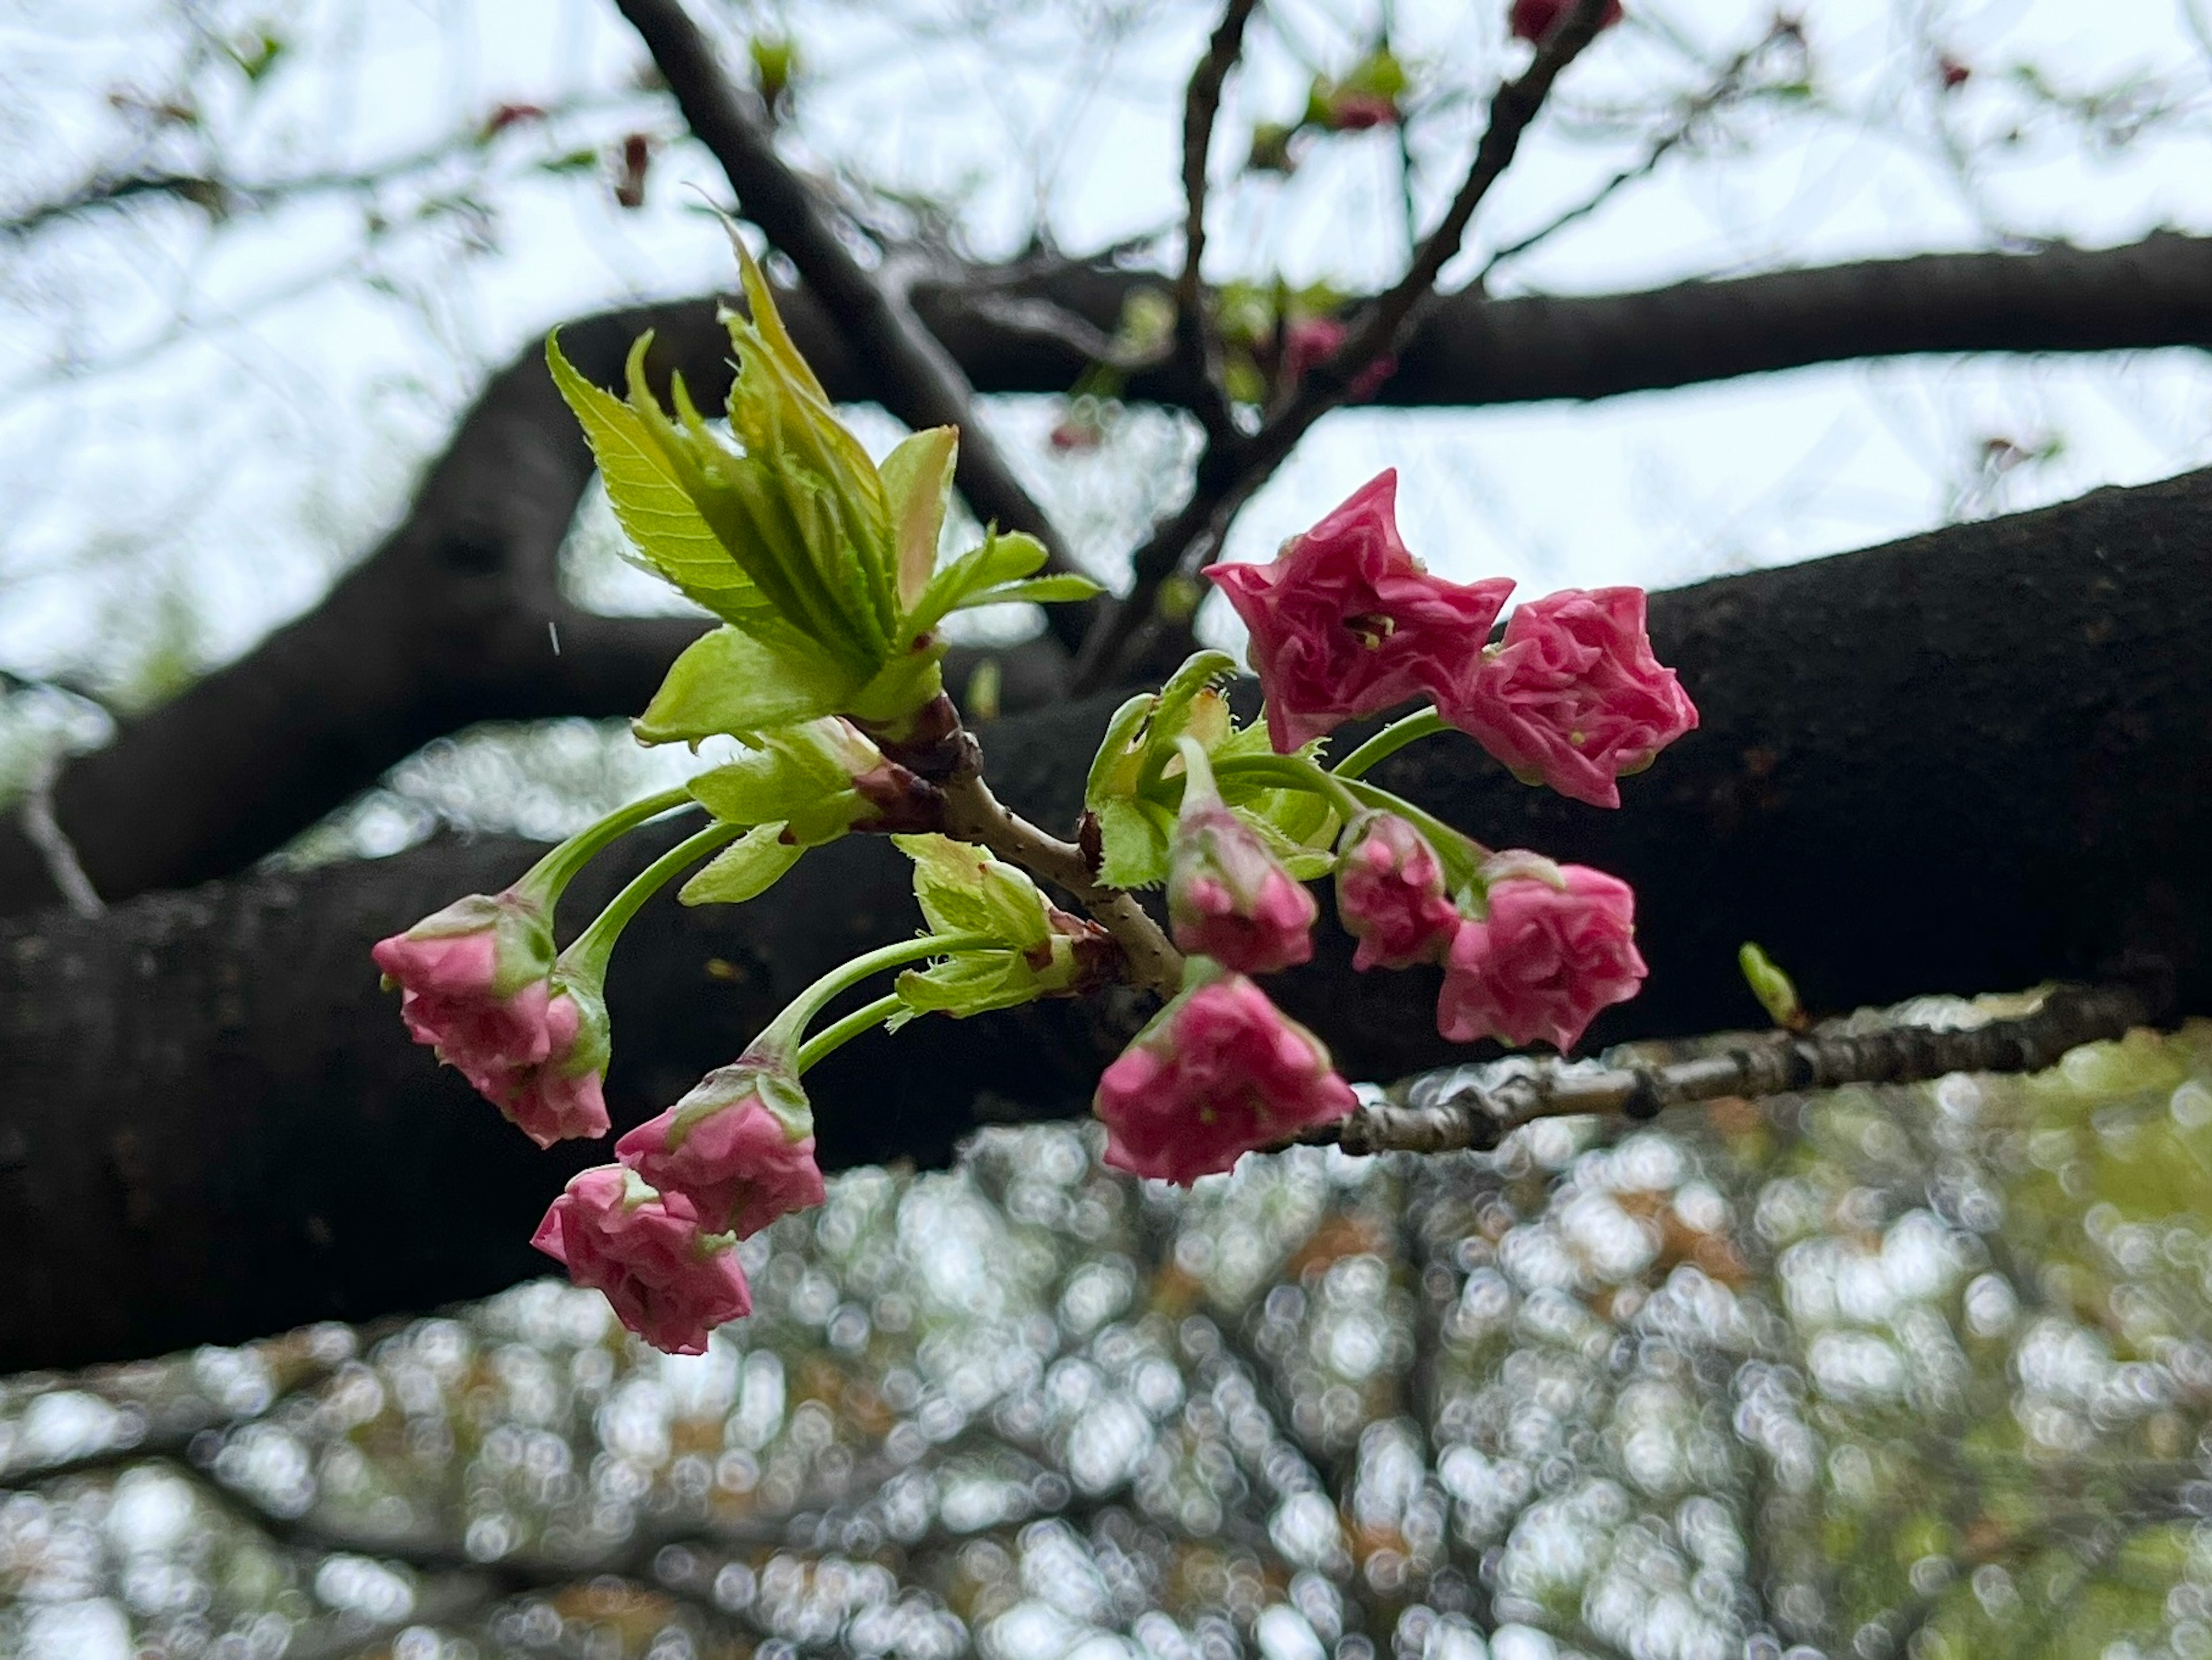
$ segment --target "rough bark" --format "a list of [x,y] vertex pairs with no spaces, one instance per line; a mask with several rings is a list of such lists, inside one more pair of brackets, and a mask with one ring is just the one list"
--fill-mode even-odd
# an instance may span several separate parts
[[[1653,635],[1698,700],[1705,719],[1607,814],[1516,785],[1455,736],[1404,751],[1380,778],[1484,836],[1615,870],[1637,884],[1650,982],[1593,1040],[1756,1023],[1733,964],[1739,941],[1760,939],[1820,1008],[2163,966],[2174,1007],[2212,1011],[2212,471],[1852,554],[1654,596]],[[404,1037],[365,959],[368,942],[464,891],[494,887],[523,868],[532,848],[493,841],[434,845],[384,861],[143,898],[89,921],[53,913],[0,927],[0,1256],[15,1266],[0,1313],[0,1371],[134,1355],[330,1316],[358,1319],[489,1292],[542,1268],[523,1241],[566,1171],[604,1149],[540,1156]],[[860,838],[813,854],[767,897],[739,910],[649,910],[619,947],[611,982],[618,1044],[611,1093],[621,1124],[663,1105],[833,958],[911,928],[903,872],[890,848]],[[976,1122],[1076,1111],[1133,1010],[1053,1006],[973,1023],[920,1022],[897,1040],[860,1043],[817,1076],[827,1161],[941,1160]],[[1338,939],[1277,988],[1356,1075],[1386,1077],[1449,1059],[1431,1022],[1429,976],[1351,974]],[[1071,818],[1104,699],[985,727],[992,781],[1008,802],[1050,826]],[[580,913],[621,874],[610,867],[575,897]]]

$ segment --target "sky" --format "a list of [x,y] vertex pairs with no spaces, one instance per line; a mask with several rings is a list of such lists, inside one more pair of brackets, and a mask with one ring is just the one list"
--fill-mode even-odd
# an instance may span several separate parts
[[[641,52],[600,0],[329,0],[261,10],[210,0],[0,0],[0,212],[63,192],[100,162],[190,164],[204,133],[244,179],[345,173],[433,149],[510,102],[556,112],[374,194],[330,189],[220,223],[185,204],[84,218],[0,248],[0,663],[21,675],[124,669],[166,620],[194,662],[222,661],[308,605],[404,511],[408,488],[488,373],[566,316],[728,283],[727,250],[704,204],[727,199],[714,163],[639,85]],[[1512,575],[1530,590],[1632,581],[1656,587],[1838,550],[2212,461],[2212,377],[2200,352],[2067,358],[1945,358],[1821,368],[1604,401],[1460,412],[1346,411],[1324,422],[1236,525],[1230,556],[1261,558],[1383,465],[1398,466],[1408,544],[1448,575]],[[2127,242],[2159,226],[2212,232],[2212,2],[1804,0],[1810,86],[1722,113],[1639,183],[1490,278],[1494,292],[1586,293],[1919,250]],[[1210,4],[790,3],[720,6],[725,38],[788,28],[805,66],[786,149],[817,169],[949,202],[956,236],[984,257],[1017,251],[1038,227],[1076,252],[1159,233],[1175,222],[1181,85],[1213,18]],[[1395,140],[1379,132],[1316,145],[1292,179],[1236,178],[1251,122],[1295,115],[1314,67],[1345,67],[1382,22],[1383,0],[1276,0],[1258,27],[1223,115],[1208,273],[1370,286],[1389,279],[1407,246]],[[1578,64],[1478,222],[1445,286],[1642,158],[1676,106],[1770,27],[1771,8],[1730,0],[1644,0]],[[1520,63],[1497,0],[1395,0],[1389,21],[1427,111],[1412,126],[1416,216],[1431,220],[1456,184],[1494,76]],[[992,400],[986,415],[1100,568],[1110,573],[1188,443],[1168,417],[1134,413],[1099,454],[1054,457],[1052,400]],[[286,50],[258,82],[222,64],[191,76],[201,125],[118,146],[131,106],[165,96],[189,41],[180,14],[235,40],[272,16]],[[638,129],[659,143],[643,209],[622,210],[591,157]],[[661,603],[649,588],[599,575],[586,587],[623,608]],[[1964,86],[1940,89],[1939,53],[1971,69]],[[1795,80],[1786,53],[1767,55],[1763,73]]]

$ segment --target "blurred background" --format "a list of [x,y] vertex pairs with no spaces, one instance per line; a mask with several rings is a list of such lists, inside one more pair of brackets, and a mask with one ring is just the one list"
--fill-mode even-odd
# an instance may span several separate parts
[[[592,1295],[548,1281],[410,1323],[312,1331],[90,1375],[0,1383],[0,1649],[44,1657],[883,1655],[1238,1660],[1781,1655],[2212,1655],[2212,1472],[2202,1439],[2212,1400],[2212,1030],[2079,1051],[2057,1074],[1727,1104],[1651,1128],[1543,1123],[1487,1157],[1260,1159],[1187,1197],[1104,1173],[1079,1130],[994,1131],[957,1173],[860,1172],[745,1248],[762,1311],[693,1360],[640,1349]],[[0,800],[307,609],[392,525],[488,375],[567,318],[727,284],[722,182],[613,8],[593,0],[0,0]],[[1593,294],[1851,258],[2212,233],[2212,3],[1913,0],[1639,0],[1568,77],[1444,277],[1499,294]],[[1334,414],[1237,521],[1229,556],[1261,558],[1382,465],[1398,465],[1407,542],[1446,575],[1668,587],[2167,475],[2212,460],[2212,370],[2173,350],[1843,363],[1590,404]],[[1182,89],[1217,9],[1134,0],[695,3],[775,112],[782,149],[864,222],[979,262],[1064,251],[1174,269]],[[1526,61],[1499,0],[1272,0],[1225,104],[1206,276],[1262,313],[1387,284],[1455,187],[1496,80]],[[616,722],[482,727],[432,745],[276,856],[293,864],[389,855],[443,830],[562,834],[665,775]],[[1150,517],[1182,496],[1195,423],[1091,395],[985,398],[981,411],[1092,570],[1116,579]],[[1380,52],[1403,75],[1398,120],[1236,159]],[[562,558],[572,597],[616,614],[681,608],[622,562],[611,515],[588,499]],[[865,406],[851,418],[881,448],[900,429]],[[1020,613],[977,622],[993,640],[1036,629]]]

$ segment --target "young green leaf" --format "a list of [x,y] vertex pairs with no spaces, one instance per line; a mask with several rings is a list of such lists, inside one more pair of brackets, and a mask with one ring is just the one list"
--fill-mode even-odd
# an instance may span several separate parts
[[915,895],[933,933],[988,933],[1018,951],[1047,942],[1053,934],[1044,897],[1024,873],[974,845],[935,834],[894,836],[893,841],[915,863]]
[[781,840],[786,825],[775,822],[759,824],[725,849],[684,885],[678,896],[685,905],[744,903],[766,891],[799,860],[805,848]]
[[902,622],[902,633],[909,642],[930,631],[951,611],[960,606],[969,594],[1028,578],[1045,563],[1048,555],[1042,545],[1024,533],[988,534],[984,543],[935,572]]
[[[702,515],[664,450],[635,410],[580,375],[561,351],[556,335],[549,335],[546,348],[549,367],[556,386],[585,430],[615,514],[636,559],[701,605],[729,621],[751,621],[770,613],[769,603]],[[633,348],[633,364],[639,366],[653,337],[647,333]]]
[[1100,826],[1103,856],[1098,879],[1110,886],[1126,889],[1148,888],[1165,880],[1172,814],[1148,812],[1143,804],[1128,797],[1109,796],[1092,805]]
[[1096,597],[1105,591],[1102,586],[1086,576],[1074,574],[1058,574],[975,591],[963,597],[953,609],[960,610],[996,604],[1025,602],[1042,604],[1079,601]]
[[824,654],[793,644],[769,641],[726,625],[702,636],[680,654],[643,714],[633,722],[633,732],[641,743],[692,742],[717,734],[744,736],[838,713],[859,688],[855,677]]
[[726,823],[752,825],[775,821],[784,824],[787,837],[802,847],[820,845],[845,835],[857,821],[871,817],[872,810],[853,787],[854,777],[882,763],[881,752],[842,720],[829,719],[761,733],[745,753],[690,781],[691,796]]
[[957,453],[957,429],[945,426],[913,434],[893,449],[879,467],[891,514],[898,575],[897,591],[900,605],[909,609],[921,595],[935,571],[947,496],[951,485]]

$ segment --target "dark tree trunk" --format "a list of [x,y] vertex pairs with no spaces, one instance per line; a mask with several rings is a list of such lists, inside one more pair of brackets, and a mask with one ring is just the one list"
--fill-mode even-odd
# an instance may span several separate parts
[[[1760,939],[1824,1007],[2164,965],[2179,1008],[2212,1009],[2212,471],[1861,552],[1654,596],[1653,634],[1703,708],[1705,721],[1606,814],[1517,786],[1456,737],[1409,751],[1382,779],[1485,837],[1610,868],[1637,884],[1651,981],[1595,1038],[1727,1027],[1759,1018],[1733,967],[1739,941]],[[366,959],[368,943],[462,891],[501,885],[532,856],[523,843],[484,841],[297,877],[260,876],[134,902],[93,921],[48,914],[0,926],[0,1258],[12,1266],[0,1316],[0,1370],[74,1364],[247,1336],[319,1317],[362,1318],[487,1292],[544,1268],[524,1240],[569,1168],[606,1156],[600,1146],[541,1156],[405,1037]],[[738,910],[648,910],[618,950],[611,984],[617,1041],[611,1096],[623,1124],[664,1105],[820,968],[914,926],[901,863],[887,845],[859,838],[814,854],[768,897]],[[1078,1111],[1129,1012],[1059,1006],[963,1024],[921,1021],[898,1039],[860,1044],[817,1077],[827,1162],[942,1159],[977,1122]],[[1349,974],[1340,939],[1277,988],[1358,1076],[1385,1077],[1449,1059],[1431,1024],[1431,976]],[[983,729],[993,780],[1010,800],[1051,825],[1069,822],[1103,702],[996,723]],[[576,896],[579,911],[611,891],[612,868]]]

